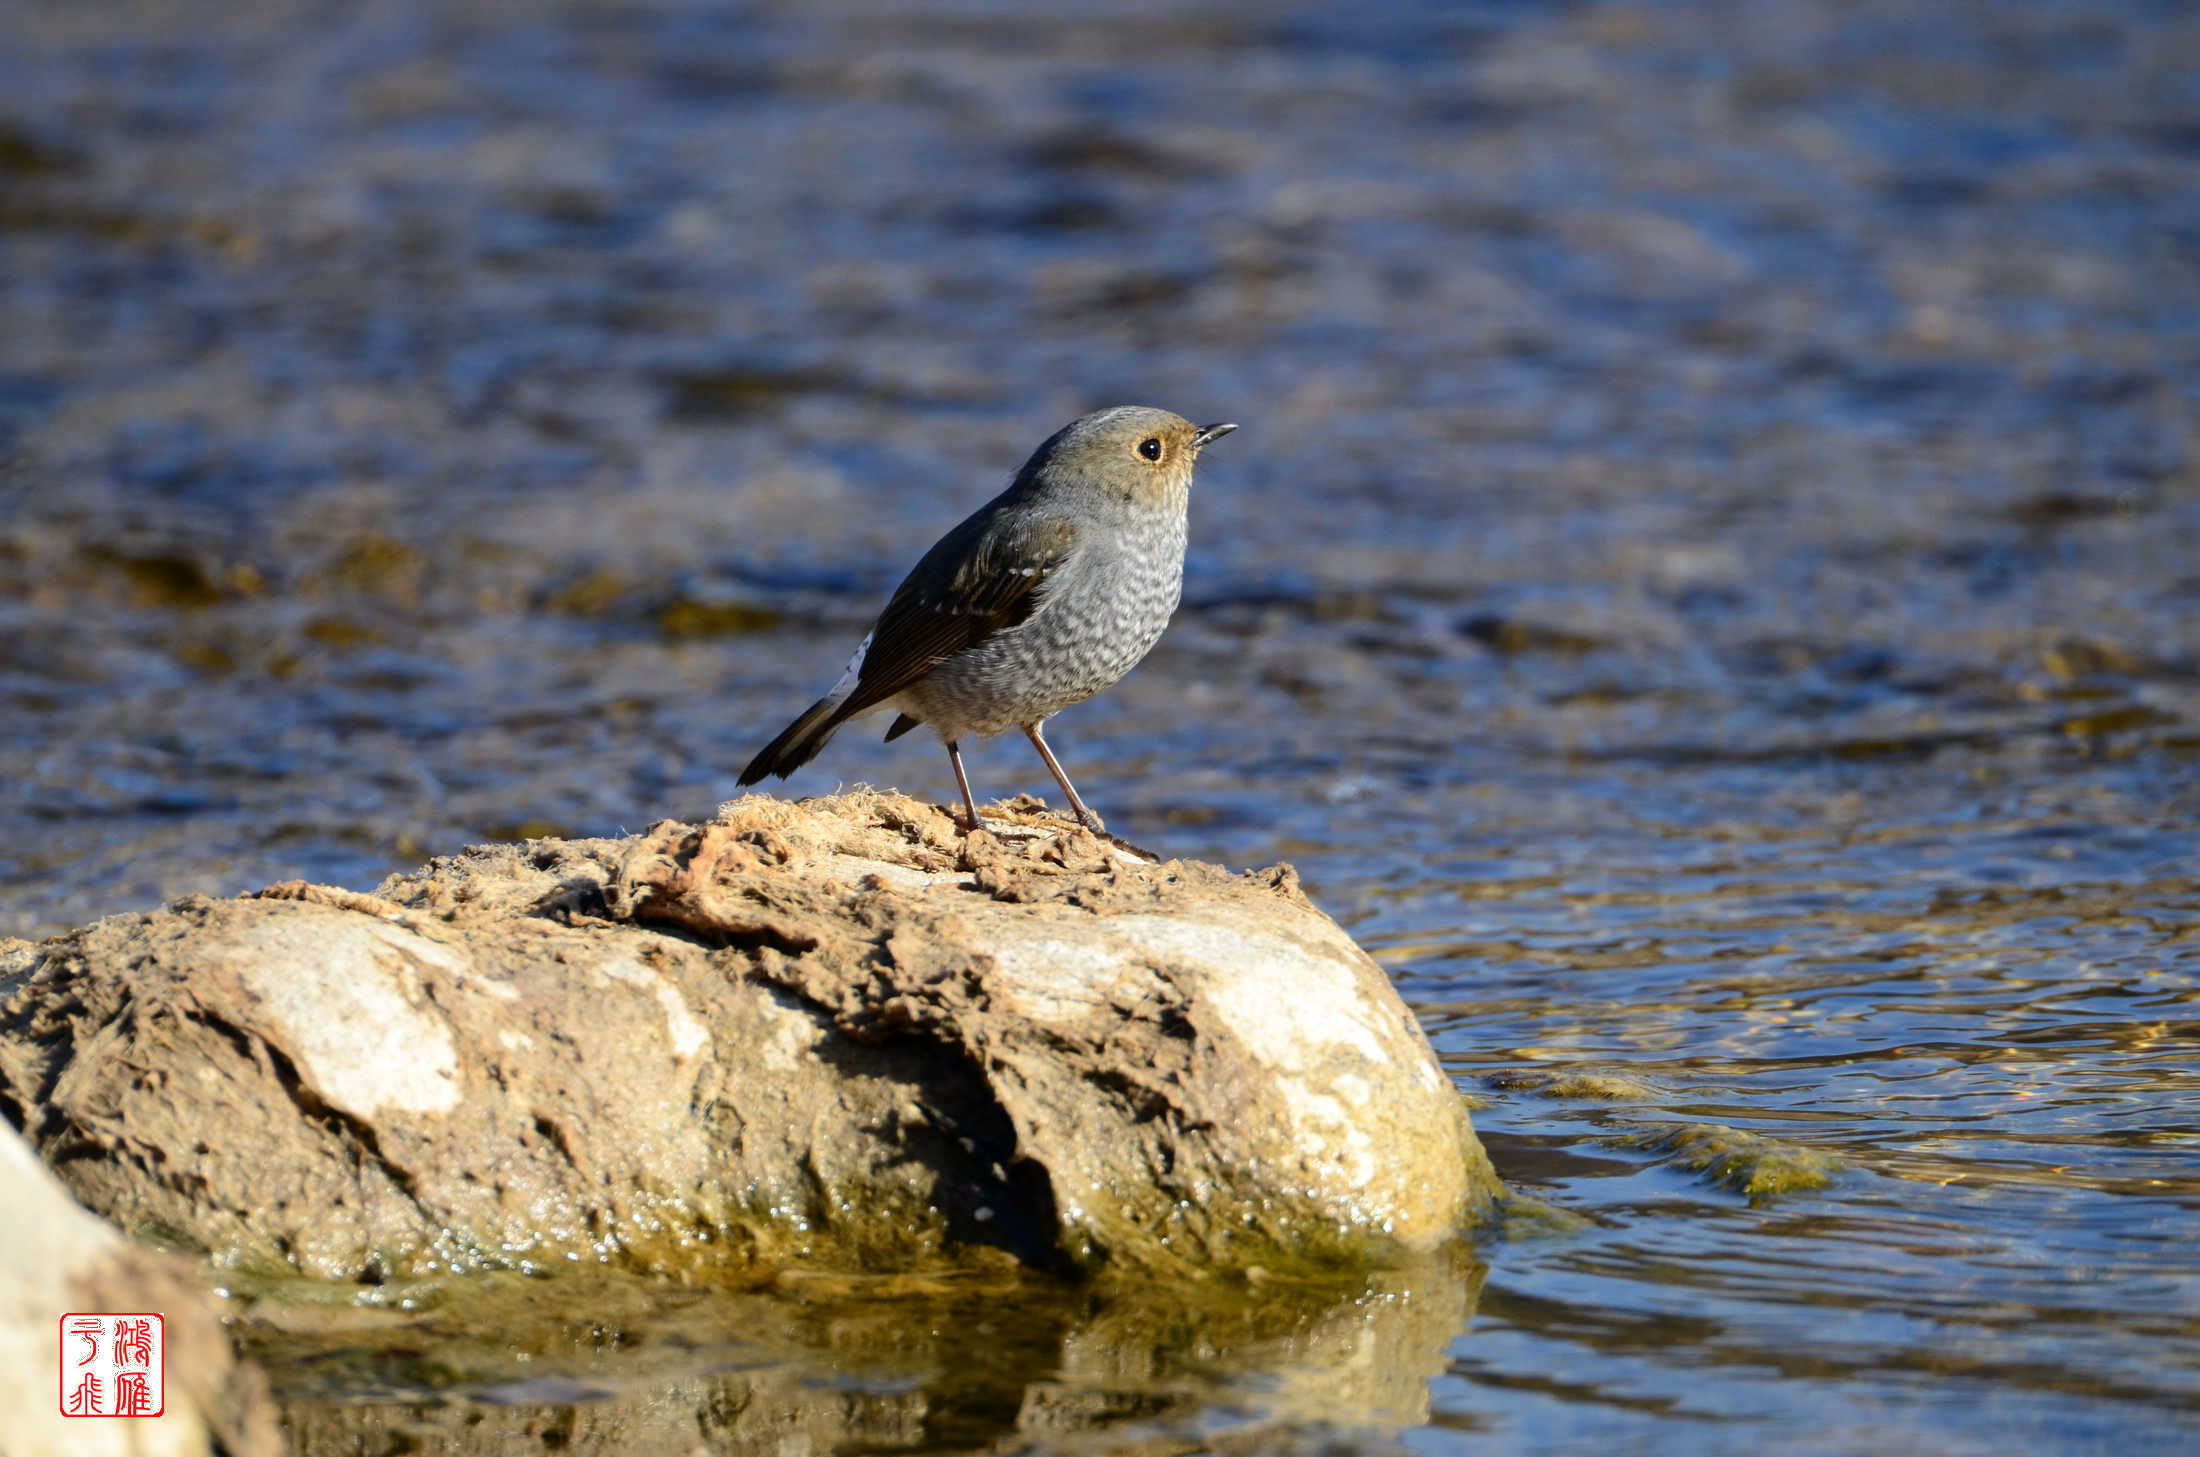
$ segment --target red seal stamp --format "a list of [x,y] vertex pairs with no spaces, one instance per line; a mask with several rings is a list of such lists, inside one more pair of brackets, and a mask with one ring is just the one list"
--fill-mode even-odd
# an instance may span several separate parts
[[156,1417],[164,1411],[164,1318],[158,1313],[69,1313],[59,1323],[60,1357],[59,1412],[68,1417]]

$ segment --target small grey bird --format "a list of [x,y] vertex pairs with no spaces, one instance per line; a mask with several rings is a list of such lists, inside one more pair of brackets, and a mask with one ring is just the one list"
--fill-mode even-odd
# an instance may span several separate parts
[[771,773],[783,778],[815,756],[844,721],[883,706],[899,710],[886,741],[928,723],[946,744],[971,829],[980,823],[958,746],[965,736],[992,736],[1014,726],[1027,734],[1082,822],[1097,834],[1105,827],[1084,803],[1042,736],[1045,719],[1110,687],[1141,660],[1160,637],[1180,600],[1190,482],[1202,447],[1237,428],[1228,422],[1196,427],[1168,410],[1121,405],[1081,417],[1048,439],[1019,470],[1008,488],[939,540],[901,583],[833,688],[759,753],[738,778],[744,787]]

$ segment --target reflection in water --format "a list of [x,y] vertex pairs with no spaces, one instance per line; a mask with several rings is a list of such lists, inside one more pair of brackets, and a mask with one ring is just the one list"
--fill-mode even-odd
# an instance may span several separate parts
[[480,1278],[453,1288],[381,1292],[382,1309],[261,1302],[243,1322],[248,1346],[275,1378],[294,1449],[304,1457],[424,1443],[437,1452],[504,1451],[515,1440],[595,1453],[893,1450],[987,1450],[1031,1444],[1095,1451],[1177,1450],[1186,1442],[1218,1441],[1239,1449],[1313,1450],[1329,1439],[1362,1444],[1427,1420],[1429,1382],[1443,1370],[1446,1349],[1470,1317],[1483,1269],[1465,1252],[1351,1284],[1302,1285],[1270,1279],[1167,1288],[1069,1290],[1032,1283],[959,1284],[955,1279],[790,1277],[766,1293],[666,1292],[627,1278]]
[[[478,838],[608,831],[707,812],[928,541],[997,487],[1040,428],[1123,399],[1244,424],[1194,500],[1186,604],[1153,658],[1054,728],[1132,840],[1240,866],[1289,857],[1420,1008],[1513,1183],[1575,1219],[1516,1217],[1475,1319],[1332,1400],[1419,1450],[2183,1452],[2200,1413],[2200,1189],[2200,489],[2200,26],[2181,4],[1605,3],[959,6],[901,2],[228,5],[118,4],[13,6],[0,49],[0,879],[0,934],[39,934],[171,896],[304,877],[357,885]],[[1106,1339],[1104,1317],[1042,1300],[1033,1326],[956,1305],[932,1327],[876,1301],[875,1327],[929,1355],[838,1375],[823,1336],[731,1355],[707,1332],[541,1366],[610,1388],[569,1415],[629,1422],[771,1411],[863,1444],[1012,1445],[1056,1414],[1128,1405],[1103,1442],[1269,1421],[1248,1444],[1318,1438],[1281,1410],[1347,1356],[1263,1327],[1211,1371],[1181,1342]],[[530,1378],[480,1344],[408,1374],[333,1335],[320,1365],[272,1351],[298,1424],[566,1422],[522,1389],[413,1414],[351,1401]],[[851,740],[840,772],[948,800],[936,750]],[[983,783],[1044,789],[1027,750],[978,747]],[[749,1303],[742,1332],[798,1326],[811,1306]],[[1750,1196],[1776,1155],[1828,1182]]]

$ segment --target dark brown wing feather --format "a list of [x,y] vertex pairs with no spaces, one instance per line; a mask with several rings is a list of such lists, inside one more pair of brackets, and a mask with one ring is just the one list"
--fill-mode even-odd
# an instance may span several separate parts
[[[878,619],[853,689],[845,700],[823,699],[813,705],[752,760],[737,781],[744,787],[771,773],[784,777],[814,757],[844,721],[897,695],[945,659],[1027,619],[1037,606],[1037,591],[1069,556],[1076,542],[1076,527],[1058,519],[1031,523],[999,511],[997,501],[945,536],[908,575]],[[905,714],[888,734],[889,739],[916,725]]]
[[[846,718],[894,697],[944,660],[1026,620],[1037,606],[1037,591],[1068,557],[1075,544],[1076,527],[1065,521],[1022,522],[998,519],[984,523],[967,523],[936,546],[902,584],[879,617],[855,687],[841,711]],[[968,530],[974,541],[959,540]]]

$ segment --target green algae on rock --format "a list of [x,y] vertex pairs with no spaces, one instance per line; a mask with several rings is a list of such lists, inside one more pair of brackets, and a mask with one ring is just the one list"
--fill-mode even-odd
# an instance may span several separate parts
[[1658,1096],[1658,1089],[1647,1081],[1628,1073],[1565,1068],[1561,1069],[1516,1069],[1499,1072],[1482,1079],[1485,1085],[1497,1090],[1528,1093],[1559,1099],[1614,1102],[1648,1100]]
[[601,1264],[738,1281],[789,1268],[1348,1268],[1442,1245],[1485,1212],[1498,1187],[1464,1109],[1381,970],[1301,894],[1287,866],[1235,876],[1202,863],[1155,863],[1025,807],[999,810],[992,830],[963,838],[943,811],[896,795],[864,793],[799,804],[752,797],[701,826],[667,822],[631,838],[483,846],[386,882],[373,896],[294,882],[239,900],[191,898],[155,913],[115,917],[46,943],[0,991],[0,1092],[79,1198],[125,1228],[172,1230],[229,1264],[373,1283],[465,1269]]
[[1670,1154],[1673,1161],[1731,1192],[1747,1195],[1754,1201],[1828,1186],[1840,1165],[1835,1158],[1787,1141],[1718,1125],[1688,1123],[1648,1130],[1620,1140],[1626,1146]]

